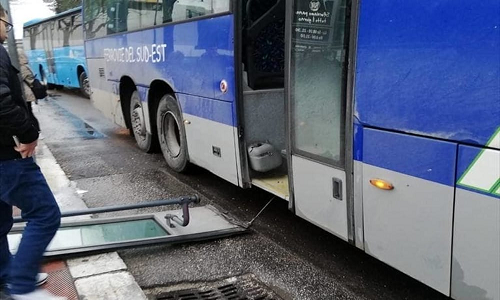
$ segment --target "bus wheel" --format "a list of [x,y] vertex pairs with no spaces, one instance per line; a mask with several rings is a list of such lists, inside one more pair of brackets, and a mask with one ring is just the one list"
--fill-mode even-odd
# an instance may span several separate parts
[[90,98],[90,87],[89,80],[87,76],[86,72],[82,72],[79,76],[79,80],[80,90],[84,97],[89,98]]
[[135,138],[137,144],[140,149],[145,152],[150,153],[154,152],[154,143],[152,134],[148,133],[146,129],[146,123],[143,111],[143,107],[140,99],[138,91],[134,91],[131,95],[130,102],[130,109],[131,131]]
[[177,172],[183,172],[187,171],[189,165],[188,160],[188,156],[187,143],[184,125],[176,99],[171,95],[167,94],[161,98],[158,106],[156,123],[159,141],[162,152],[165,159],[170,168]]

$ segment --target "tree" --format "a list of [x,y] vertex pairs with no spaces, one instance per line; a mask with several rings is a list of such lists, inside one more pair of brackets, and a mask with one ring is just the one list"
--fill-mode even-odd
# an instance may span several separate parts
[[56,13],[60,13],[79,6],[81,5],[81,0],[54,0],[53,3]]

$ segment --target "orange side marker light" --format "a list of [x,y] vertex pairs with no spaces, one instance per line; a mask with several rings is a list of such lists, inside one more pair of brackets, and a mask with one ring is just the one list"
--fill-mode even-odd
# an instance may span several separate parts
[[370,182],[372,185],[380,189],[387,190],[393,190],[394,188],[394,186],[390,183],[384,180],[380,179],[371,179]]

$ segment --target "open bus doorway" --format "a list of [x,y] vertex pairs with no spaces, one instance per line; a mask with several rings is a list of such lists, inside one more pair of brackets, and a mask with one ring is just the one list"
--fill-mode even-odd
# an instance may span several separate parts
[[[331,182],[321,182],[321,187],[328,187],[329,197],[345,199],[346,184],[345,171],[345,119],[346,53],[346,17],[349,12],[345,1],[290,1],[280,0],[270,1],[249,0],[241,2],[242,54],[242,78],[241,82],[244,138],[249,162],[249,175],[251,183],[289,201],[291,191],[302,195],[298,198],[310,198],[311,191],[309,179],[303,182],[302,163],[314,162],[305,176],[311,180],[320,169],[340,171],[335,175],[321,176],[320,181],[325,177]],[[343,219],[346,219],[345,200],[342,205]],[[296,179],[292,188],[289,181],[293,173]],[[318,201],[324,202],[324,196],[318,195]],[[330,223],[325,220],[318,223]]]
[[244,0],[240,2],[241,42],[242,71],[240,85],[242,93],[241,104],[243,113],[242,122],[245,149],[249,162],[249,175],[251,183],[284,199],[289,200],[288,168],[286,159],[285,100],[284,86],[285,52],[285,0],[274,0],[270,1],[256,0]]

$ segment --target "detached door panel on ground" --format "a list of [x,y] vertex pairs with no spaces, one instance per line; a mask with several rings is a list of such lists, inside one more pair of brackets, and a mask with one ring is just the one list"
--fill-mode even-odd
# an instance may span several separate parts
[[[174,222],[168,223],[165,216],[170,215],[183,216],[182,210],[173,210],[150,214],[135,215],[103,219],[90,219],[81,221],[63,222],[44,255],[49,257],[79,254],[83,253],[108,251],[114,249],[160,244],[176,243],[215,239],[246,232],[246,229],[238,225],[236,221],[232,220],[213,207],[209,206],[189,208],[190,218],[189,224],[184,227]],[[15,227],[8,236],[9,246],[12,253],[16,253],[24,227]]]

